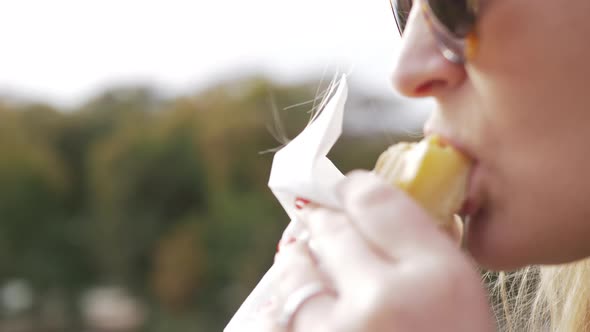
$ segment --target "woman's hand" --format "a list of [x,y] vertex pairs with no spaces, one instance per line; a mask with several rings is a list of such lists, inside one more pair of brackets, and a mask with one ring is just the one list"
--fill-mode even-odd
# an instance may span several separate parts
[[479,275],[468,259],[446,233],[437,228],[431,217],[403,193],[385,184],[373,174],[366,172],[355,172],[339,188],[343,211],[310,206],[302,209],[300,225],[309,234],[295,239],[287,232],[281,242],[274,266],[278,276],[274,283],[270,301],[260,311],[260,321],[265,331],[372,331],[494,331],[494,326],[487,300]]

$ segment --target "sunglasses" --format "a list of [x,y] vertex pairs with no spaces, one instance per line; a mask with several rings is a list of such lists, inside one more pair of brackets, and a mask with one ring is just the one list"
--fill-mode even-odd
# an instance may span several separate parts
[[390,3],[400,35],[403,35],[410,12],[414,3],[421,6],[420,8],[437,42],[443,56],[450,61],[454,63],[462,64],[474,56],[477,46],[477,37],[475,31],[476,20],[479,12],[480,0],[390,0]]

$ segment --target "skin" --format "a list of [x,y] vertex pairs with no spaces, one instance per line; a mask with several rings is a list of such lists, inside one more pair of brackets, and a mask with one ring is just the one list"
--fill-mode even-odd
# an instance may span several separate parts
[[[590,95],[587,84],[590,73],[590,43],[586,42],[590,32],[590,2],[583,0],[560,1],[542,0],[485,0],[478,26],[479,52],[464,65],[449,63],[440,53],[436,43],[417,7],[413,8],[403,39],[402,47],[392,79],[395,89],[406,97],[433,97],[438,104],[425,127],[425,132],[440,134],[476,161],[469,199],[478,208],[471,217],[465,234],[468,253],[461,251],[448,235],[434,226],[434,221],[405,195],[366,172],[351,174],[338,189],[343,210],[335,211],[313,205],[304,209],[300,217],[302,227],[309,235],[306,239],[297,234],[285,234],[273,268],[278,272],[269,304],[259,312],[261,331],[409,331],[494,331],[493,322],[475,264],[498,270],[510,270],[533,264],[561,264],[590,256],[590,175],[590,159],[585,152],[590,141]],[[304,286],[319,281],[331,292],[323,292],[303,303],[293,318],[292,325],[286,328],[276,323],[286,300]]]
[[[344,209],[336,211],[312,205],[303,209],[297,219],[308,234],[308,239],[288,232],[284,236],[273,267],[276,273],[273,283],[273,301],[260,312],[262,326],[256,329],[262,331],[391,331],[392,327],[397,331],[495,331],[485,293],[481,286],[480,278],[470,261],[446,232],[434,226],[431,216],[402,192],[385,183],[374,174],[367,172],[354,172],[336,190]],[[320,281],[327,289],[303,304],[293,318],[290,328],[284,328],[276,323],[276,317],[280,317],[285,301],[300,288]],[[295,242],[289,241],[292,236],[299,237]]]
[[409,97],[433,97],[438,104],[426,126],[425,131],[439,133],[456,143],[478,161],[474,198],[482,207],[479,219],[474,217],[467,234],[468,249],[480,264],[491,269],[513,269],[532,264],[550,264],[563,263],[590,256],[590,205],[586,202],[590,194],[590,159],[586,153],[590,135],[590,97],[587,80],[590,76],[590,44],[586,42],[590,27],[587,15],[590,11],[590,2],[580,0],[561,2],[546,0],[486,1],[478,24],[479,53],[465,65],[455,65],[442,58],[421,16],[415,9],[405,35],[401,53],[393,77],[393,84],[398,91]]

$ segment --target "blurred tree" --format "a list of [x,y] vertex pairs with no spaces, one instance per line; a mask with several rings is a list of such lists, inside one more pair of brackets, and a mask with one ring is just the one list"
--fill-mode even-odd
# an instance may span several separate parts
[[74,213],[80,215],[89,210],[89,203],[92,198],[88,196],[88,172],[87,157],[89,152],[97,142],[111,136],[119,127],[146,121],[159,106],[159,101],[154,91],[148,87],[111,89],[92,99],[78,109],[74,109],[62,121],[62,127],[58,135],[55,148],[66,165],[69,174],[72,179],[73,185],[69,199],[70,204],[69,209]]
[[207,179],[189,128],[159,128],[167,121],[160,121],[158,116],[145,121],[131,121],[94,146],[89,155],[93,215],[97,218],[92,231],[95,252],[106,274],[108,282],[122,282],[126,284],[146,284],[145,276],[149,269],[150,256],[159,237],[181,219],[190,214],[206,212],[207,202]]
[[189,218],[185,223],[181,223],[172,229],[159,240],[154,255],[154,266],[152,274],[153,289],[158,300],[165,309],[174,312],[184,312],[193,301],[195,290],[199,287],[205,268],[203,245],[198,225],[200,221]]
[[[61,110],[42,104],[0,104],[0,286],[9,280],[21,279],[31,283],[35,289],[40,320],[47,320],[47,303],[61,303],[60,312],[72,313],[81,295],[89,289],[99,286],[122,287],[141,298],[150,309],[146,330],[172,332],[197,331],[220,331],[272,262],[277,240],[289,220],[266,186],[273,155],[260,153],[281,146],[308,124],[319,90],[313,85],[283,86],[260,76],[221,84],[198,94],[165,100],[149,87],[119,87],[104,92],[76,109]],[[371,138],[343,138],[330,155],[344,172],[358,167],[372,168],[377,156],[390,142]],[[63,320],[71,332],[79,330],[71,317]],[[0,302],[0,324],[3,318]]]
[[69,251],[70,245],[75,246],[75,241],[65,236],[69,228],[65,215],[64,204],[69,184],[62,163],[48,146],[31,137],[29,129],[21,120],[22,114],[7,112],[4,110],[0,112],[0,122],[5,130],[0,130],[0,204],[0,272],[5,278],[19,278],[25,276],[38,287],[66,279],[71,275],[70,263],[64,261],[64,254]]

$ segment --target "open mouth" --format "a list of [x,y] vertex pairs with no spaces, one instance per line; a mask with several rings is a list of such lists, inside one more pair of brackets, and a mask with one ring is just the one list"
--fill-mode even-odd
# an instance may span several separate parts
[[467,192],[466,199],[462,207],[459,212],[459,215],[465,220],[469,219],[473,219],[479,216],[483,213],[483,203],[481,197],[480,191],[481,173],[481,166],[476,160],[471,169],[468,177],[467,186]]
[[472,217],[478,214],[481,208],[481,196],[479,193],[481,173],[481,165],[471,152],[466,149],[463,145],[456,141],[443,137],[443,143],[451,146],[462,153],[467,158],[471,161],[472,165],[467,176],[467,182],[465,191],[465,200],[458,213],[464,220],[468,217]]
[[475,151],[466,144],[465,145],[463,140],[454,138],[454,135],[446,135],[441,131],[437,131],[430,128],[429,130],[425,130],[425,135],[438,135],[441,139],[441,144],[451,146],[465,157],[469,159],[471,164],[467,178],[465,192],[465,199],[462,206],[457,214],[464,220],[471,219],[473,220],[478,219],[483,215],[484,196],[482,191],[483,185],[483,168],[481,162],[475,155]]

